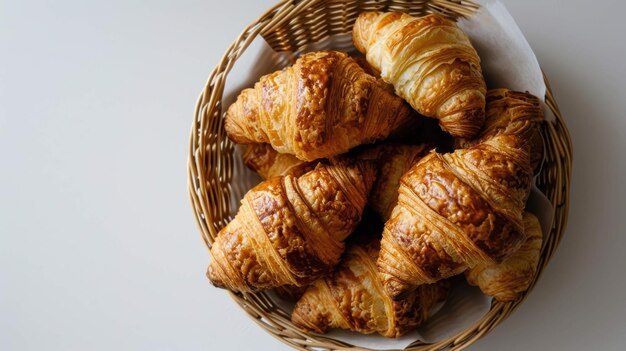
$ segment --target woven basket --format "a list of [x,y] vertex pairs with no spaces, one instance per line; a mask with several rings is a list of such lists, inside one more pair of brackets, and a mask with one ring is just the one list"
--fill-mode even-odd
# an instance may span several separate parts
[[[334,35],[349,33],[359,13],[365,11],[401,11],[420,16],[433,11],[448,17],[470,16],[479,6],[468,1],[432,0],[413,1],[409,0],[382,1],[378,0],[283,0],[248,26],[230,46],[210,75],[208,81],[197,102],[190,137],[188,171],[188,186],[195,217],[205,242],[209,248],[220,230],[231,218],[232,211],[249,185],[241,185],[239,176],[245,172],[241,159],[235,156],[234,144],[227,138],[223,127],[222,98],[226,77],[236,61],[257,36],[261,35],[275,51],[301,52],[306,46]],[[567,221],[571,164],[572,154],[570,136],[544,74],[547,88],[545,101],[556,117],[554,121],[545,123],[542,131],[546,148],[546,156],[542,170],[537,179],[537,186],[551,202],[554,208],[554,214],[550,232],[545,237],[538,271],[528,292],[555,251],[563,233]],[[232,298],[245,310],[254,321],[279,340],[300,350],[355,350],[354,346],[328,338],[302,332],[291,324],[289,313],[281,309],[263,292],[238,294],[230,293]],[[415,341],[406,350],[423,350],[462,349],[486,334],[512,313],[525,300],[523,296],[514,302],[504,303],[493,301],[489,312],[482,319],[455,335],[432,344]]]

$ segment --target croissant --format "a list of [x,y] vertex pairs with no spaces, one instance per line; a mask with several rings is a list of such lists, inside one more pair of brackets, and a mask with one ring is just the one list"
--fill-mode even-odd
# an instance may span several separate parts
[[528,93],[512,91],[505,88],[492,89],[487,92],[486,99],[486,117],[484,126],[477,138],[471,140],[465,139],[455,139],[455,147],[465,148],[493,137],[496,135],[505,133],[514,134],[520,137],[528,145],[530,152],[531,167],[536,171],[543,158],[543,143],[540,131],[540,126],[544,118],[539,99],[533,95]]
[[333,328],[349,329],[367,334],[376,332],[387,337],[398,337],[417,326],[426,320],[432,307],[447,298],[448,286],[444,281],[434,284],[421,286],[401,300],[393,300],[390,296],[386,295],[377,275],[376,260],[379,250],[379,241],[375,240],[366,245],[353,245],[346,251],[346,256],[333,275],[317,280],[307,290],[297,303],[292,313],[292,323],[303,329],[320,333],[324,333]]
[[480,264],[494,264],[502,261],[518,249],[523,240],[522,213],[530,188],[532,174],[527,150],[523,148],[520,139],[513,135],[501,135],[466,149],[460,149],[448,154],[431,153],[423,158],[401,177],[399,191],[398,202],[384,228],[378,265],[383,283],[388,293],[395,297],[401,296],[415,286],[431,283],[455,275]]
[[343,153],[355,146],[386,138],[395,131],[414,129],[419,120],[403,100],[387,90],[373,76],[369,75],[347,54],[334,51],[323,51],[304,54],[293,66],[262,77],[253,88],[243,90],[235,102],[226,110],[225,129],[230,139],[240,144],[269,143],[277,152],[293,154],[301,160],[310,161]]
[[473,285],[478,285],[485,294],[495,297],[496,300],[505,302],[517,299],[521,293],[527,290],[537,269],[542,243],[542,234],[540,225],[536,217],[528,212],[524,212],[523,217],[524,230],[526,238],[520,249],[516,251],[513,255],[499,264],[495,265],[480,264],[465,273],[469,283]]
[[365,161],[344,160],[333,161],[326,165],[320,164],[313,170],[299,177],[287,176],[270,178],[247,192],[234,219],[220,231],[211,248],[212,259],[207,274],[214,285],[236,291],[252,291],[287,285],[303,286],[330,272],[339,260],[344,248],[343,240],[357,227],[375,174],[373,166]]
[[246,146],[245,150],[242,156],[245,165],[249,168],[258,173],[262,178],[267,179],[278,176],[287,175],[299,176],[315,168],[316,162],[308,162],[300,160],[293,155],[289,154],[282,154],[277,152],[268,144],[251,144]]
[[437,118],[442,128],[456,137],[472,137],[478,133],[484,120],[485,97],[486,87],[480,66],[480,60],[468,37],[453,22],[435,14],[417,18],[398,12],[365,12],[360,14],[353,28],[353,41],[356,48],[365,55],[368,62],[376,69],[380,71],[383,80],[393,85],[397,94],[403,98],[422,115]]
[[387,220],[397,200],[400,181],[400,177],[417,161],[427,153],[429,149],[425,144],[417,145],[381,144],[364,150],[356,156],[360,159],[376,161],[377,169],[377,176],[369,195],[368,204],[383,220]]

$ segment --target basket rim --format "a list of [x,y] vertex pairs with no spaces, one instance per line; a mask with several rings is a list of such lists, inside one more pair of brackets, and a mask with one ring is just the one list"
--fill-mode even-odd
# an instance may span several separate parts
[[[544,233],[544,241],[537,271],[528,290],[516,300],[511,302],[492,301],[490,310],[482,318],[455,335],[433,343],[424,343],[417,340],[404,350],[440,350],[444,349],[459,350],[468,346],[491,331],[520,306],[533,289],[545,267],[552,257],[561,240],[567,223],[572,160],[572,146],[571,137],[554,96],[545,72],[542,71],[546,87],[545,104],[555,116],[554,121],[545,121],[542,133],[546,147],[546,158],[553,155],[554,168],[538,176],[537,183],[554,186],[549,194],[542,190],[553,206],[553,215],[549,233]],[[281,25],[292,15],[297,13],[307,7],[326,0],[281,0],[245,27],[236,39],[232,42],[210,74],[204,87],[197,100],[189,139],[188,170],[188,190],[195,220],[207,248],[210,249],[213,237],[217,235],[215,228],[206,223],[216,222],[211,214],[206,181],[202,181],[207,173],[202,159],[203,154],[201,146],[206,145],[203,133],[198,132],[206,128],[207,123],[217,123],[217,128],[223,130],[221,117],[214,121],[207,121],[205,117],[211,109],[221,109],[220,103],[222,98],[225,79],[235,63],[256,37],[272,30]],[[340,350],[369,349],[352,345],[320,335],[303,332],[292,325],[289,316],[283,311],[272,306],[270,299],[263,291],[255,293],[235,293],[227,290],[232,299],[246,312],[248,316],[275,338],[286,344],[299,350],[311,350],[311,346],[317,349]],[[458,6],[464,4],[477,9],[478,5],[470,1],[460,0]],[[441,6],[452,3],[451,0],[429,0]],[[226,162],[225,168],[232,164],[232,151],[230,163]]]

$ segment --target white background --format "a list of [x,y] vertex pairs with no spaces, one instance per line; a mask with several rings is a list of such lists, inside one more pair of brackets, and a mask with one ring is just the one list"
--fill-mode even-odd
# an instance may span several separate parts
[[[186,165],[188,133],[196,98],[212,68],[239,31],[272,4],[274,0],[184,1],[4,1],[0,1],[0,350],[286,350],[290,349],[257,327],[222,291],[211,287],[203,275],[209,259],[192,216],[186,189]],[[563,242],[532,294],[515,314],[470,350],[623,350],[626,346],[626,205],[626,122],[625,7],[618,1],[556,1],[504,1],[526,35],[550,81],[573,137],[574,155],[570,220]]]

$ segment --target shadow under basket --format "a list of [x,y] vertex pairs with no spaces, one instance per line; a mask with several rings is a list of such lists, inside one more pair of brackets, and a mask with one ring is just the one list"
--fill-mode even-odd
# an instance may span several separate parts
[[[232,212],[250,184],[239,185],[239,176],[246,171],[233,144],[227,137],[223,127],[223,97],[225,80],[234,64],[257,36],[261,35],[274,51],[299,53],[310,45],[332,36],[350,33],[358,14],[364,11],[401,11],[417,16],[435,12],[448,17],[470,16],[478,9],[478,5],[467,1],[436,0],[410,1],[383,1],[291,0],[278,3],[244,29],[227,50],[211,73],[205,86],[198,99],[193,120],[190,137],[188,171],[188,186],[195,217],[206,245],[210,248],[220,229],[232,219]],[[415,341],[405,350],[456,350],[464,348],[488,333],[511,314],[523,301],[557,248],[567,222],[572,153],[572,148],[569,134],[545,75],[546,91],[545,102],[556,118],[543,124],[542,131],[545,147],[545,159],[541,171],[536,180],[537,187],[546,195],[554,209],[553,220],[548,233],[544,233],[544,242],[536,275],[529,290],[515,301],[506,303],[493,301],[490,310],[481,319],[455,335],[431,344]],[[235,294],[231,292],[231,296],[255,322],[276,338],[298,350],[365,350],[331,338],[303,332],[291,324],[289,312],[282,310],[264,292]]]

